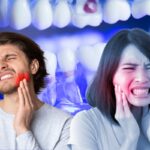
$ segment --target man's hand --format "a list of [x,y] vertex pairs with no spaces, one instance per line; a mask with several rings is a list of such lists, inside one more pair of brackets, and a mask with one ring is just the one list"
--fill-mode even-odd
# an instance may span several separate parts
[[20,81],[20,86],[18,88],[19,102],[18,109],[15,115],[14,122],[14,127],[16,131],[17,136],[29,130],[33,112],[34,111],[34,107],[31,96],[29,91],[28,84],[26,79],[22,79],[24,80]]

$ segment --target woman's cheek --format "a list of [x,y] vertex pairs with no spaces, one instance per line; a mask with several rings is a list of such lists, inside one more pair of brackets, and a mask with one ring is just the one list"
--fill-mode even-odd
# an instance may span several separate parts
[[125,77],[127,76],[121,78],[123,79],[120,81],[120,87],[123,92],[124,92],[127,97],[128,97],[129,93],[130,95],[130,89],[129,91],[130,87],[129,89],[130,85],[131,81],[130,83],[130,77]]
[[113,83],[115,86],[115,84],[119,86],[120,86],[120,88],[124,87],[124,86],[126,83],[126,79],[122,73],[117,72],[114,77],[113,79]]
[[115,84],[119,86],[120,86],[121,90],[125,92],[127,90],[128,84],[128,77],[123,75],[124,74],[119,73],[115,73],[117,74],[114,76],[113,84],[115,85]]

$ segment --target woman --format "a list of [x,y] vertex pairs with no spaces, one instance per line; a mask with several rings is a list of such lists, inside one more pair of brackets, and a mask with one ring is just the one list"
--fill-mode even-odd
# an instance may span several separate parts
[[150,114],[149,110],[150,98],[150,35],[144,31],[140,29],[133,29],[129,30],[123,30],[114,35],[107,44],[102,55],[101,59],[96,75],[87,92],[87,98],[89,102],[93,107],[89,110],[83,111],[77,114],[74,118],[71,124],[71,132],[69,144],[73,150],[142,150],[146,150],[150,149]]

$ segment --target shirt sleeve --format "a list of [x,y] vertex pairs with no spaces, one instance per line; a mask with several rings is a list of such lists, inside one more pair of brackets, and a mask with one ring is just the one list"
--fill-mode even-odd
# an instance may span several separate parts
[[17,150],[42,150],[39,146],[31,131],[28,131],[24,133],[18,136],[17,136],[16,140],[17,144]]
[[55,150],[69,150],[68,146],[67,146],[70,135],[70,125],[72,118],[69,118],[65,123],[62,129],[62,130],[59,140],[56,145],[54,149]]
[[71,123],[70,132],[70,137],[68,145],[69,148],[70,146],[70,149],[75,150],[99,150],[98,146],[97,145],[97,139],[96,137],[97,135],[95,131],[95,128],[92,122],[88,116],[87,114],[86,116],[86,112],[82,111],[84,112],[79,112],[73,119]]

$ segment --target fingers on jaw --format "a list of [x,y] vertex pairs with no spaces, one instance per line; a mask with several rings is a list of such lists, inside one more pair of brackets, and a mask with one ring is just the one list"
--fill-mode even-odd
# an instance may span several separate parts
[[126,117],[129,117],[131,113],[128,103],[127,99],[124,93],[122,93],[123,105],[124,110]]
[[116,112],[120,113],[121,111],[122,113],[123,108],[122,99],[120,87],[117,85],[115,85],[115,89],[116,101]]

